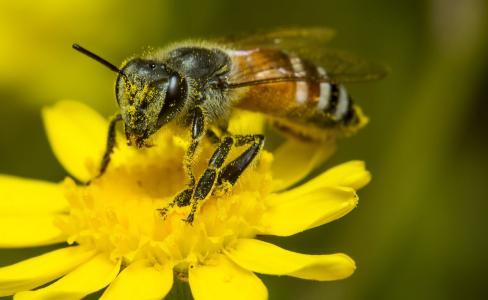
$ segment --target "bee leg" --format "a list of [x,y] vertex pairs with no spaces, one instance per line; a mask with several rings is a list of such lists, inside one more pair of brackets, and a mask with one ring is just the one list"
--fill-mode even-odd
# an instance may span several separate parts
[[193,192],[195,185],[196,180],[192,170],[192,166],[193,158],[195,154],[196,150],[201,139],[205,132],[205,118],[203,112],[201,108],[197,106],[194,110],[192,123],[191,128],[191,135],[192,141],[185,154],[184,163],[185,172],[189,178],[189,182],[186,189],[181,192],[164,208],[158,210],[163,217],[165,217],[168,211],[176,205],[179,207],[188,206],[190,202]]
[[[186,221],[191,224],[193,222],[199,201],[204,200],[211,192],[215,185],[220,186],[226,182],[234,185],[238,178],[255,158],[261,149],[264,143],[264,135],[238,135],[236,136],[229,136],[223,139],[221,143],[210,159],[208,167],[204,172],[199,181],[196,187],[191,201],[192,207]],[[242,146],[252,144],[241,155],[229,163],[223,168],[221,167],[233,146]]]
[[[192,122],[191,135],[192,140],[190,145],[185,155],[184,164],[185,170],[187,174],[190,179],[188,186],[193,190],[195,183],[195,178],[193,174],[192,167],[193,158],[195,154],[197,148],[202,137],[205,132],[205,118],[203,112],[201,108],[197,106],[194,110],[194,114]],[[184,193],[185,191],[181,192]]]
[[116,144],[116,123],[122,120],[121,114],[117,114],[111,118],[109,123],[108,132],[105,151],[101,162],[98,174],[92,179],[85,184],[89,185],[93,179],[96,179],[102,176],[106,171],[111,159],[111,155],[113,151]]
[[255,158],[262,148],[265,139],[263,135],[259,134],[255,135],[244,135],[236,136],[236,146],[241,146],[251,144],[241,155],[232,161],[227,164],[220,172],[217,182],[217,186],[221,186],[226,182],[234,185],[240,176]]
[[208,167],[201,176],[195,188],[190,201],[192,206],[189,214],[185,221],[190,224],[193,222],[195,213],[197,209],[198,203],[203,200],[209,195],[215,184],[217,180],[219,172],[223,164],[235,142],[234,138],[232,136],[228,136],[223,138],[221,142],[213,154],[208,163]]
[[193,193],[193,189],[185,189],[185,190],[179,193],[173,200],[173,201],[168,204],[165,208],[157,209],[161,215],[165,218],[169,210],[173,208],[176,204],[179,208],[180,207],[188,206],[190,203],[191,197]]
[[99,177],[104,174],[109,164],[111,159],[111,155],[113,152],[116,142],[116,123],[122,120],[122,118],[121,114],[118,114],[111,118],[109,125],[108,134],[105,151],[100,168],[98,177]]

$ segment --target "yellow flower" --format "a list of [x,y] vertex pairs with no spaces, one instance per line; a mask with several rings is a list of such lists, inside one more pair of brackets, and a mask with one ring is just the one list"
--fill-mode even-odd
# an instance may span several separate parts
[[[69,177],[59,184],[2,175],[0,179],[0,247],[11,248],[37,246],[66,242],[71,245],[0,269],[0,296],[15,294],[15,299],[78,299],[108,286],[101,299],[161,299],[172,288],[174,276],[189,283],[194,299],[267,299],[267,289],[254,273],[289,276],[320,281],[341,279],[351,275],[355,268],[354,261],[345,254],[313,255],[295,253],[257,239],[258,235],[289,236],[340,218],[358,205],[356,191],[371,179],[362,162],[354,161],[338,166],[297,187],[285,189],[302,178],[331,152],[331,148],[319,149],[289,141],[272,153],[263,151],[255,165],[245,172],[234,187],[226,192],[216,191],[201,204],[192,225],[182,221],[188,213],[189,207],[172,209],[165,219],[158,213],[185,185],[186,180],[182,164],[184,153],[188,143],[184,133],[175,128],[164,128],[153,138],[154,147],[139,150],[126,146],[121,135],[107,173],[87,186],[77,184]],[[107,121],[89,108],[77,102],[65,101],[43,111],[46,130],[55,155],[70,174],[81,182],[91,179],[96,173],[105,145]],[[260,122],[249,122],[247,114],[242,113],[231,119],[231,131],[237,133],[248,130],[261,131]],[[196,173],[201,172],[214,146],[205,141],[195,165]],[[29,291],[57,279],[54,283],[33,291]]]

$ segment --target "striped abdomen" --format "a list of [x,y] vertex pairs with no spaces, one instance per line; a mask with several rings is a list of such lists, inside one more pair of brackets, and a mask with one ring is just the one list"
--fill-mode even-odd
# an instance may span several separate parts
[[309,126],[300,130],[310,129],[310,124],[319,129],[342,129],[346,131],[351,131],[358,127],[361,120],[359,110],[354,104],[343,85],[318,80],[327,77],[327,70],[299,57],[274,49],[258,49],[260,50],[236,51],[228,51],[234,64],[229,81],[234,82],[246,82],[271,78],[294,77],[306,78],[306,80],[271,83],[250,86],[240,98],[238,106],[245,109],[262,112],[276,120],[279,124],[288,127]]

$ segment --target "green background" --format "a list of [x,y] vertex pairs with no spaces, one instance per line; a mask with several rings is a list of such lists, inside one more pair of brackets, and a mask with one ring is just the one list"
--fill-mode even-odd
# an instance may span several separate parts
[[[287,26],[327,26],[335,28],[339,34],[332,45],[355,52],[371,60],[387,63],[393,70],[386,80],[348,86],[352,94],[371,119],[371,123],[355,137],[342,141],[338,151],[325,168],[352,159],[364,159],[373,174],[373,182],[360,192],[359,207],[342,219],[293,237],[267,239],[292,250],[310,253],[346,252],[356,260],[359,269],[348,280],[321,283],[285,277],[262,276],[269,289],[271,299],[482,299],[487,284],[486,271],[488,266],[487,219],[488,198],[483,190],[488,182],[488,141],[487,137],[488,105],[486,91],[488,72],[488,6],[485,0],[321,1],[300,0],[290,1],[233,1],[223,0],[201,1],[108,1],[75,1],[3,1],[0,18],[0,173],[58,181],[66,175],[52,154],[43,131],[39,110],[42,106],[63,99],[75,99],[87,103],[108,116],[116,110],[113,89],[114,74],[71,50],[70,45],[76,41],[116,63],[150,45],[156,47],[181,38],[214,36],[251,30]],[[0,250],[0,266],[46,250],[42,249]]]

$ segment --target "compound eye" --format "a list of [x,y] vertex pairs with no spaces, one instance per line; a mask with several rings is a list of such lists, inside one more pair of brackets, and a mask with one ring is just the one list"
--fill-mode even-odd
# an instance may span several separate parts
[[176,74],[172,75],[171,75],[169,79],[168,84],[166,95],[165,102],[173,103],[179,100],[183,97],[184,97],[185,91],[186,86],[180,76]]

